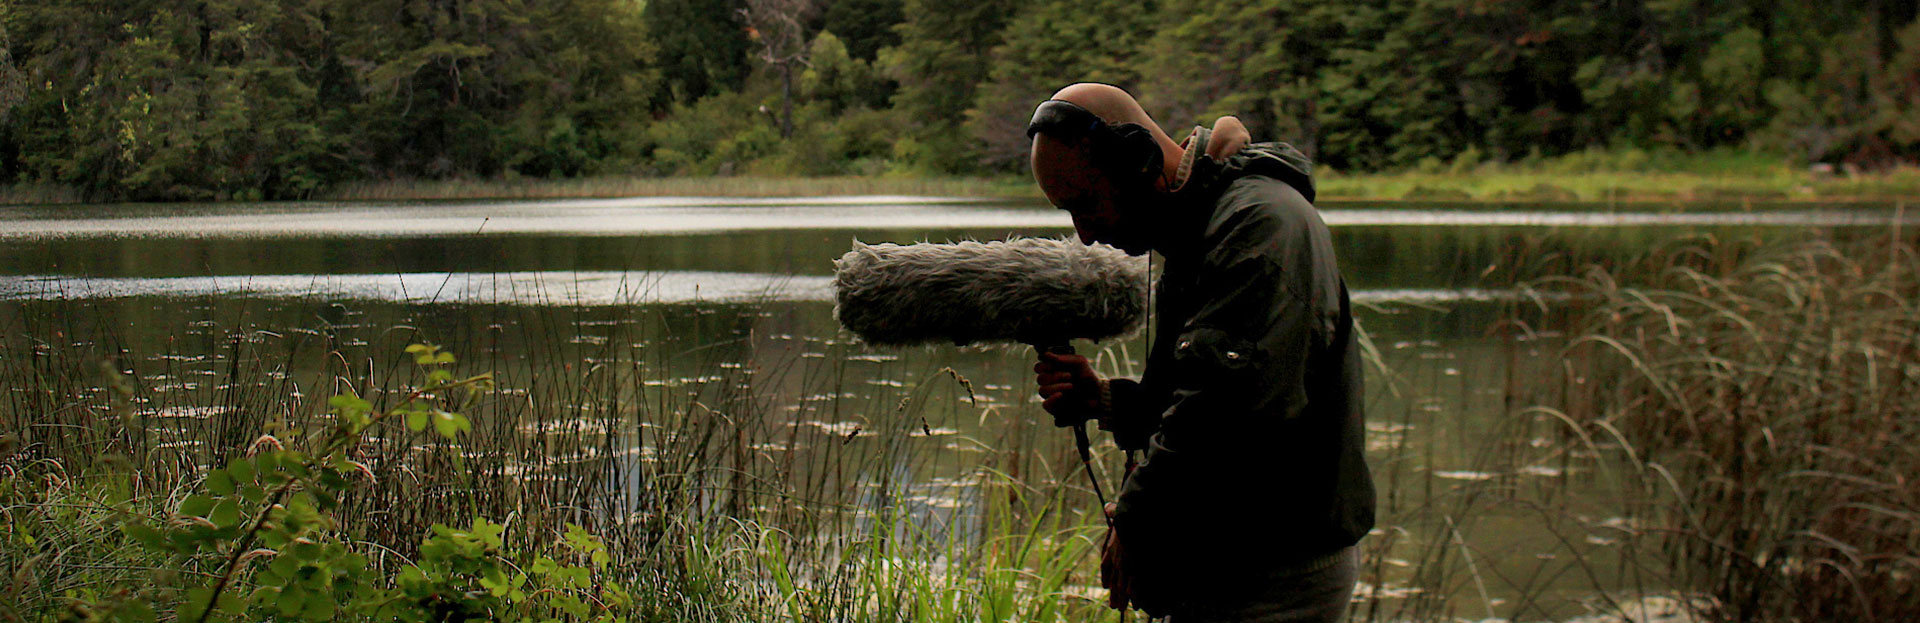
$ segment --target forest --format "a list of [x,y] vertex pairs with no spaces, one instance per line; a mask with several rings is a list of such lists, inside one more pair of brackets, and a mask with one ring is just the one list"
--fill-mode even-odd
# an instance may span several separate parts
[[0,0],[0,184],[55,184],[111,200],[299,199],[342,183],[376,180],[510,179],[591,176],[987,176],[1020,173],[1026,148],[1022,128],[1033,105],[1067,82],[1090,80],[1126,86],[1174,135],[1226,113],[1240,116],[1259,138],[1291,142],[1336,171],[1388,171],[1462,161],[1506,162],[1599,150],[1624,154],[1752,151],[1794,163],[1870,170],[1920,161],[1920,4],[1905,0],[1810,3],[1769,0],[1198,0],[1189,2],[1066,0]]

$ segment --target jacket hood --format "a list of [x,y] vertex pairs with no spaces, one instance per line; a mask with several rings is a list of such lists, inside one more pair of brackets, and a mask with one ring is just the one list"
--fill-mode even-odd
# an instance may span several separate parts
[[1315,200],[1315,190],[1312,178],[1312,163],[1310,159],[1290,144],[1278,142],[1250,144],[1226,160],[1219,174],[1222,183],[1247,175],[1264,175],[1284,182],[1295,188],[1310,202]]
[[[1234,181],[1249,175],[1261,175],[1281,181],[1293,187],[1311,203],[1316,196],[1312,175],[1312,161],[1292,145],[1280,142],[1265,142],[1246,145],[1222,161],[1204,155],[1193,158],[1191,172],[1175,195],[1189,202],[1209,204]],[[1211,134],[1202,128],[1197,130],[1194,144],[1188,148],[1204,152]]]
[[[1293,187],[1310,203],[1315,199],[1311,160],[1291,145],[1279,142],[1266,142],[1245,145],[1221,161],[1205,155],[1190,156],[1191,170],[1173,195],[1175,202],[1182,207],[1175,210],[1176,216],[1169,219],[1156,237],[1154,247],[1170,257],[1183,254],[1186,248],[1196,242],[1214,216],[1215,203],[1231,184],[1243,177],[1254,175],[1269,177]],[[1197,128],[1189,148],[1189,154],[1205,154],[1212,134],[1205,128]]]

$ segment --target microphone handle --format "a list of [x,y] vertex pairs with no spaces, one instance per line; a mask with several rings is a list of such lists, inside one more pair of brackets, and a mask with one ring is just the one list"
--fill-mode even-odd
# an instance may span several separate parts
[[[1076,445],[1083,462],[1091,462],[1090,440],[1086,428],[1086,421],[1082,420],[1071,425],[1075,436]],[[1069,343],[1062,342],[1057,344],[1037,345],[1034,347],[1041,352],[1058,355],[1069,355],[1076,354],[1075,348]]]

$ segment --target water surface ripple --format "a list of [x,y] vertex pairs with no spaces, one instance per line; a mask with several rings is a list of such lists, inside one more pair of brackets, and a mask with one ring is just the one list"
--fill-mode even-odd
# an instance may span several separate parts
[[[91,206],[59,210],[44,208],[0,208],[0,240],[67,238],[235,238],[302,237],[396,238],[430,236],[539,234],[581,236],[628,236],[778,230],[1065,228],[1070,225],[1067,215],[1042,205],[972,202],[952,198],[846,197],[811,200],[663,198],[415,204],[317,203],[179,206]],[[1920,214],[1888,209],[1801,209],[1691,212],[1594,210],[1330,208],[1321,211],[1332,226],[1449,226],[1632,227],[1654,225],[1705,226],[1857,226],[1920,223]]]
[[[424,304],[611,305],[708,302],[832,302],[832,277],[777,274],[698,271],[545,271],[541,272],[238,275],[152,278],[33,275],[0,276],[0,300],[82,300],[140,296],[179,297],[211,296],[274,299],[308,298]],[[1351,294],[1354,303],[1435,303],[1532,301],[1541,295],[1515,289],[1445,288],[1358,289]]]

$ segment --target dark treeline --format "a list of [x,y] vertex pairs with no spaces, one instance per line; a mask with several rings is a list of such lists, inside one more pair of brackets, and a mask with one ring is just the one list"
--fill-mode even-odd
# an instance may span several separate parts
[[1460,158],[1507,160],[1593,149],[1757,149],[1800,161],[1844,161],[1867,167],[1920,160],[1920,3],[1908,0],[1809,3],[1778,0],[1212,0],[493,0],[0,0],[0,182],[63,183],[95,196],[132,199],[291,198],[355,180],[620,174],[659,175],[980,174],[1018,170],[1026,149],[1021,130],[1033,104],[1064,83],[1093,79],[1127,86],[1172,130],[1236,113],[1260,136],[1292,141],[1336,169],[1378,170]]

